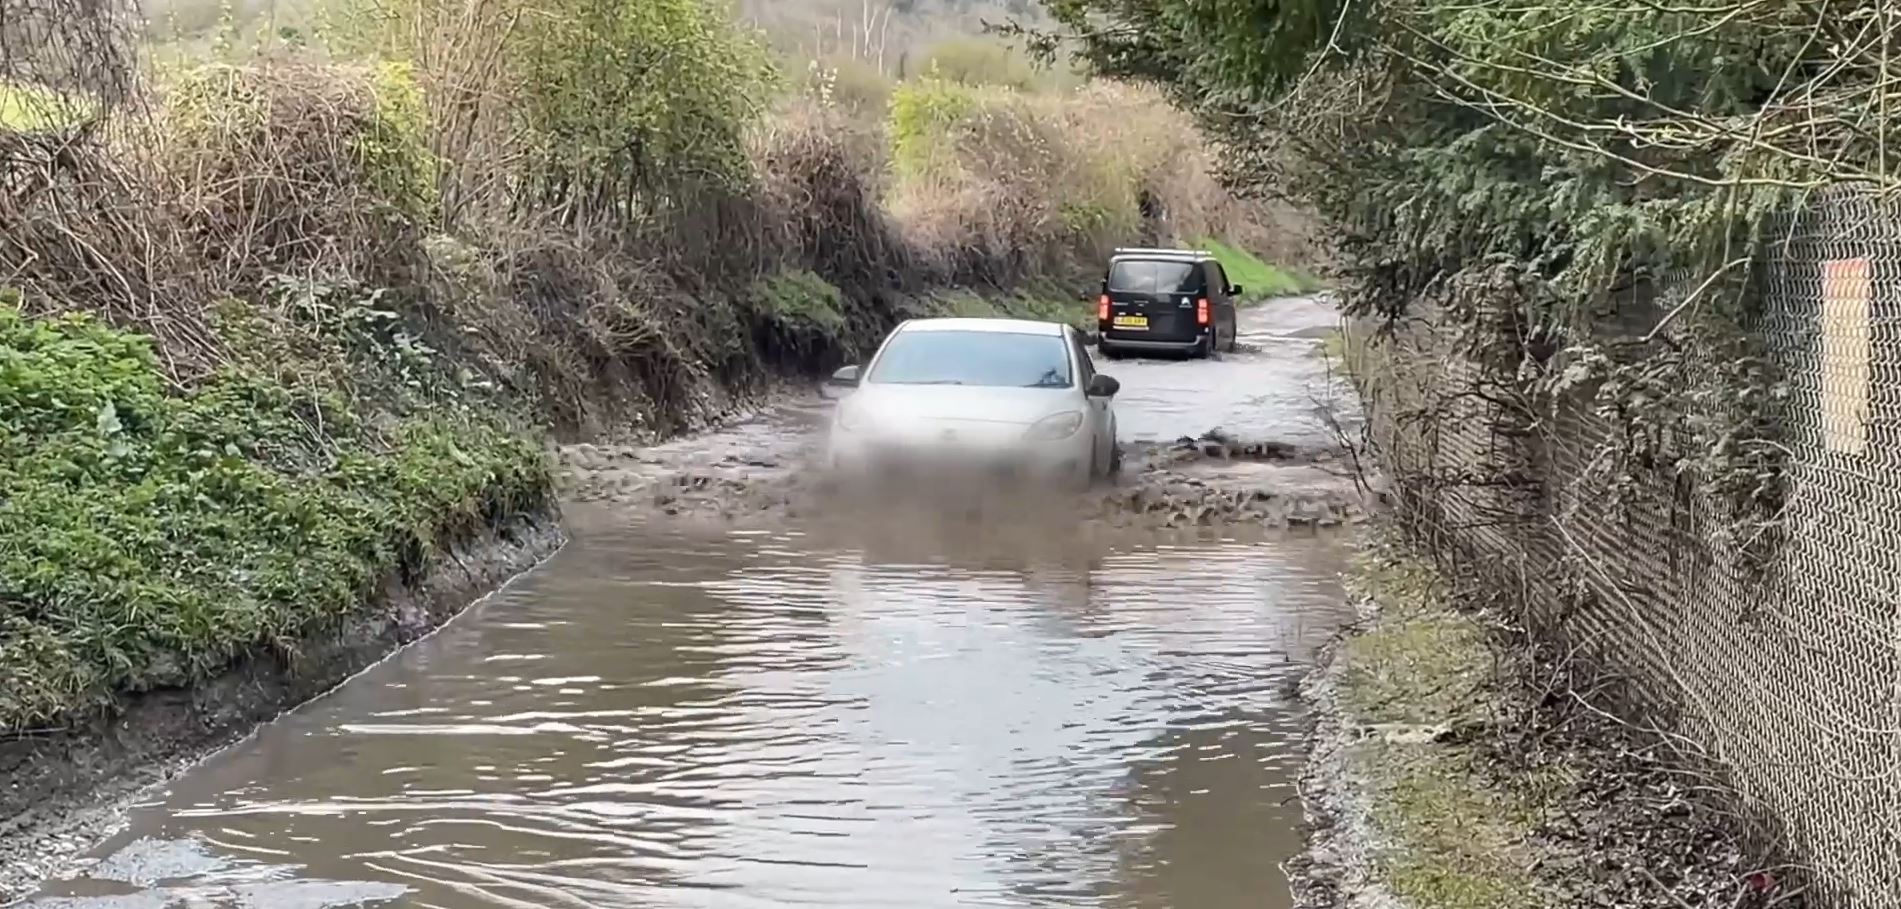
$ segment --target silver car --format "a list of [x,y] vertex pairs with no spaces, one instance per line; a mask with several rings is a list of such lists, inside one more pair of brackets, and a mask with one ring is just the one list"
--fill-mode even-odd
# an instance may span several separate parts
[[830,384],[854,389],[838,403],[830,428],[828,464],[835,473],[846,476],[914,475],[922,481],[952,474],[1070,484],[1083,488],[1121,467],[1112,400],[1121,387],[1113,377],[1096,374],[1081,334],[1066,324],[1023,320],[940,318],[907,321],[894,329],[865,367],[848,366],[835,372]]

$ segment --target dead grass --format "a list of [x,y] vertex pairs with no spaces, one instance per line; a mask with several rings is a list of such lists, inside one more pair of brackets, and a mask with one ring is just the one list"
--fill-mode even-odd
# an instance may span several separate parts
[[1378,884],[1414,909],[1517,909],[1530,906],[1677,909],[1690,905],[1761,909],[1804,905],[1800,877],[1756,873],[1754,869],[1796,867],[1765,842],[1749,845],[1740,797],[1657,738],[1589,702],[1607,683],[1533,643],[1507,621],[1514,607],[1466,574],[1448,574],[1428,564],[1390,529],[1376,535],[1350,577],[1350,587],[1372,615],[1362,630],[1342,643],[1332,675],[1345,772],[1333,785],[1347,794],[1348,825],[1369,851]]

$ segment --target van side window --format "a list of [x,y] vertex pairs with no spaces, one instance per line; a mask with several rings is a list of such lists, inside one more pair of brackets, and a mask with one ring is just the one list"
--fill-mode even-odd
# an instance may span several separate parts
[[1224,270],[1218,261],[1210,261],[1206,263],[1209,275],[1208,286],[1211,293],[1226,296],[1230,285]]

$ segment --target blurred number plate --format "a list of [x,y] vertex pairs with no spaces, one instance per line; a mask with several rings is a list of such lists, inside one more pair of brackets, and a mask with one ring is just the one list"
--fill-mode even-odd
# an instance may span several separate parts
[[1112,323],[1114,327],[1146,330],[1148,326],[1147,317],[1142,315],[1120,315],[1115,316]]

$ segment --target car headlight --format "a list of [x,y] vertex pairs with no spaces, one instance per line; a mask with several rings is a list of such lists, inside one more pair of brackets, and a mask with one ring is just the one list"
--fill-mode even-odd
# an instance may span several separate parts
[[1043,441],[1050,441],[1068,438],[1082,428],[1083,414],[1079,411],[1070,411],[1049,416],[1032,425],[1027,434],[1028,439]]

